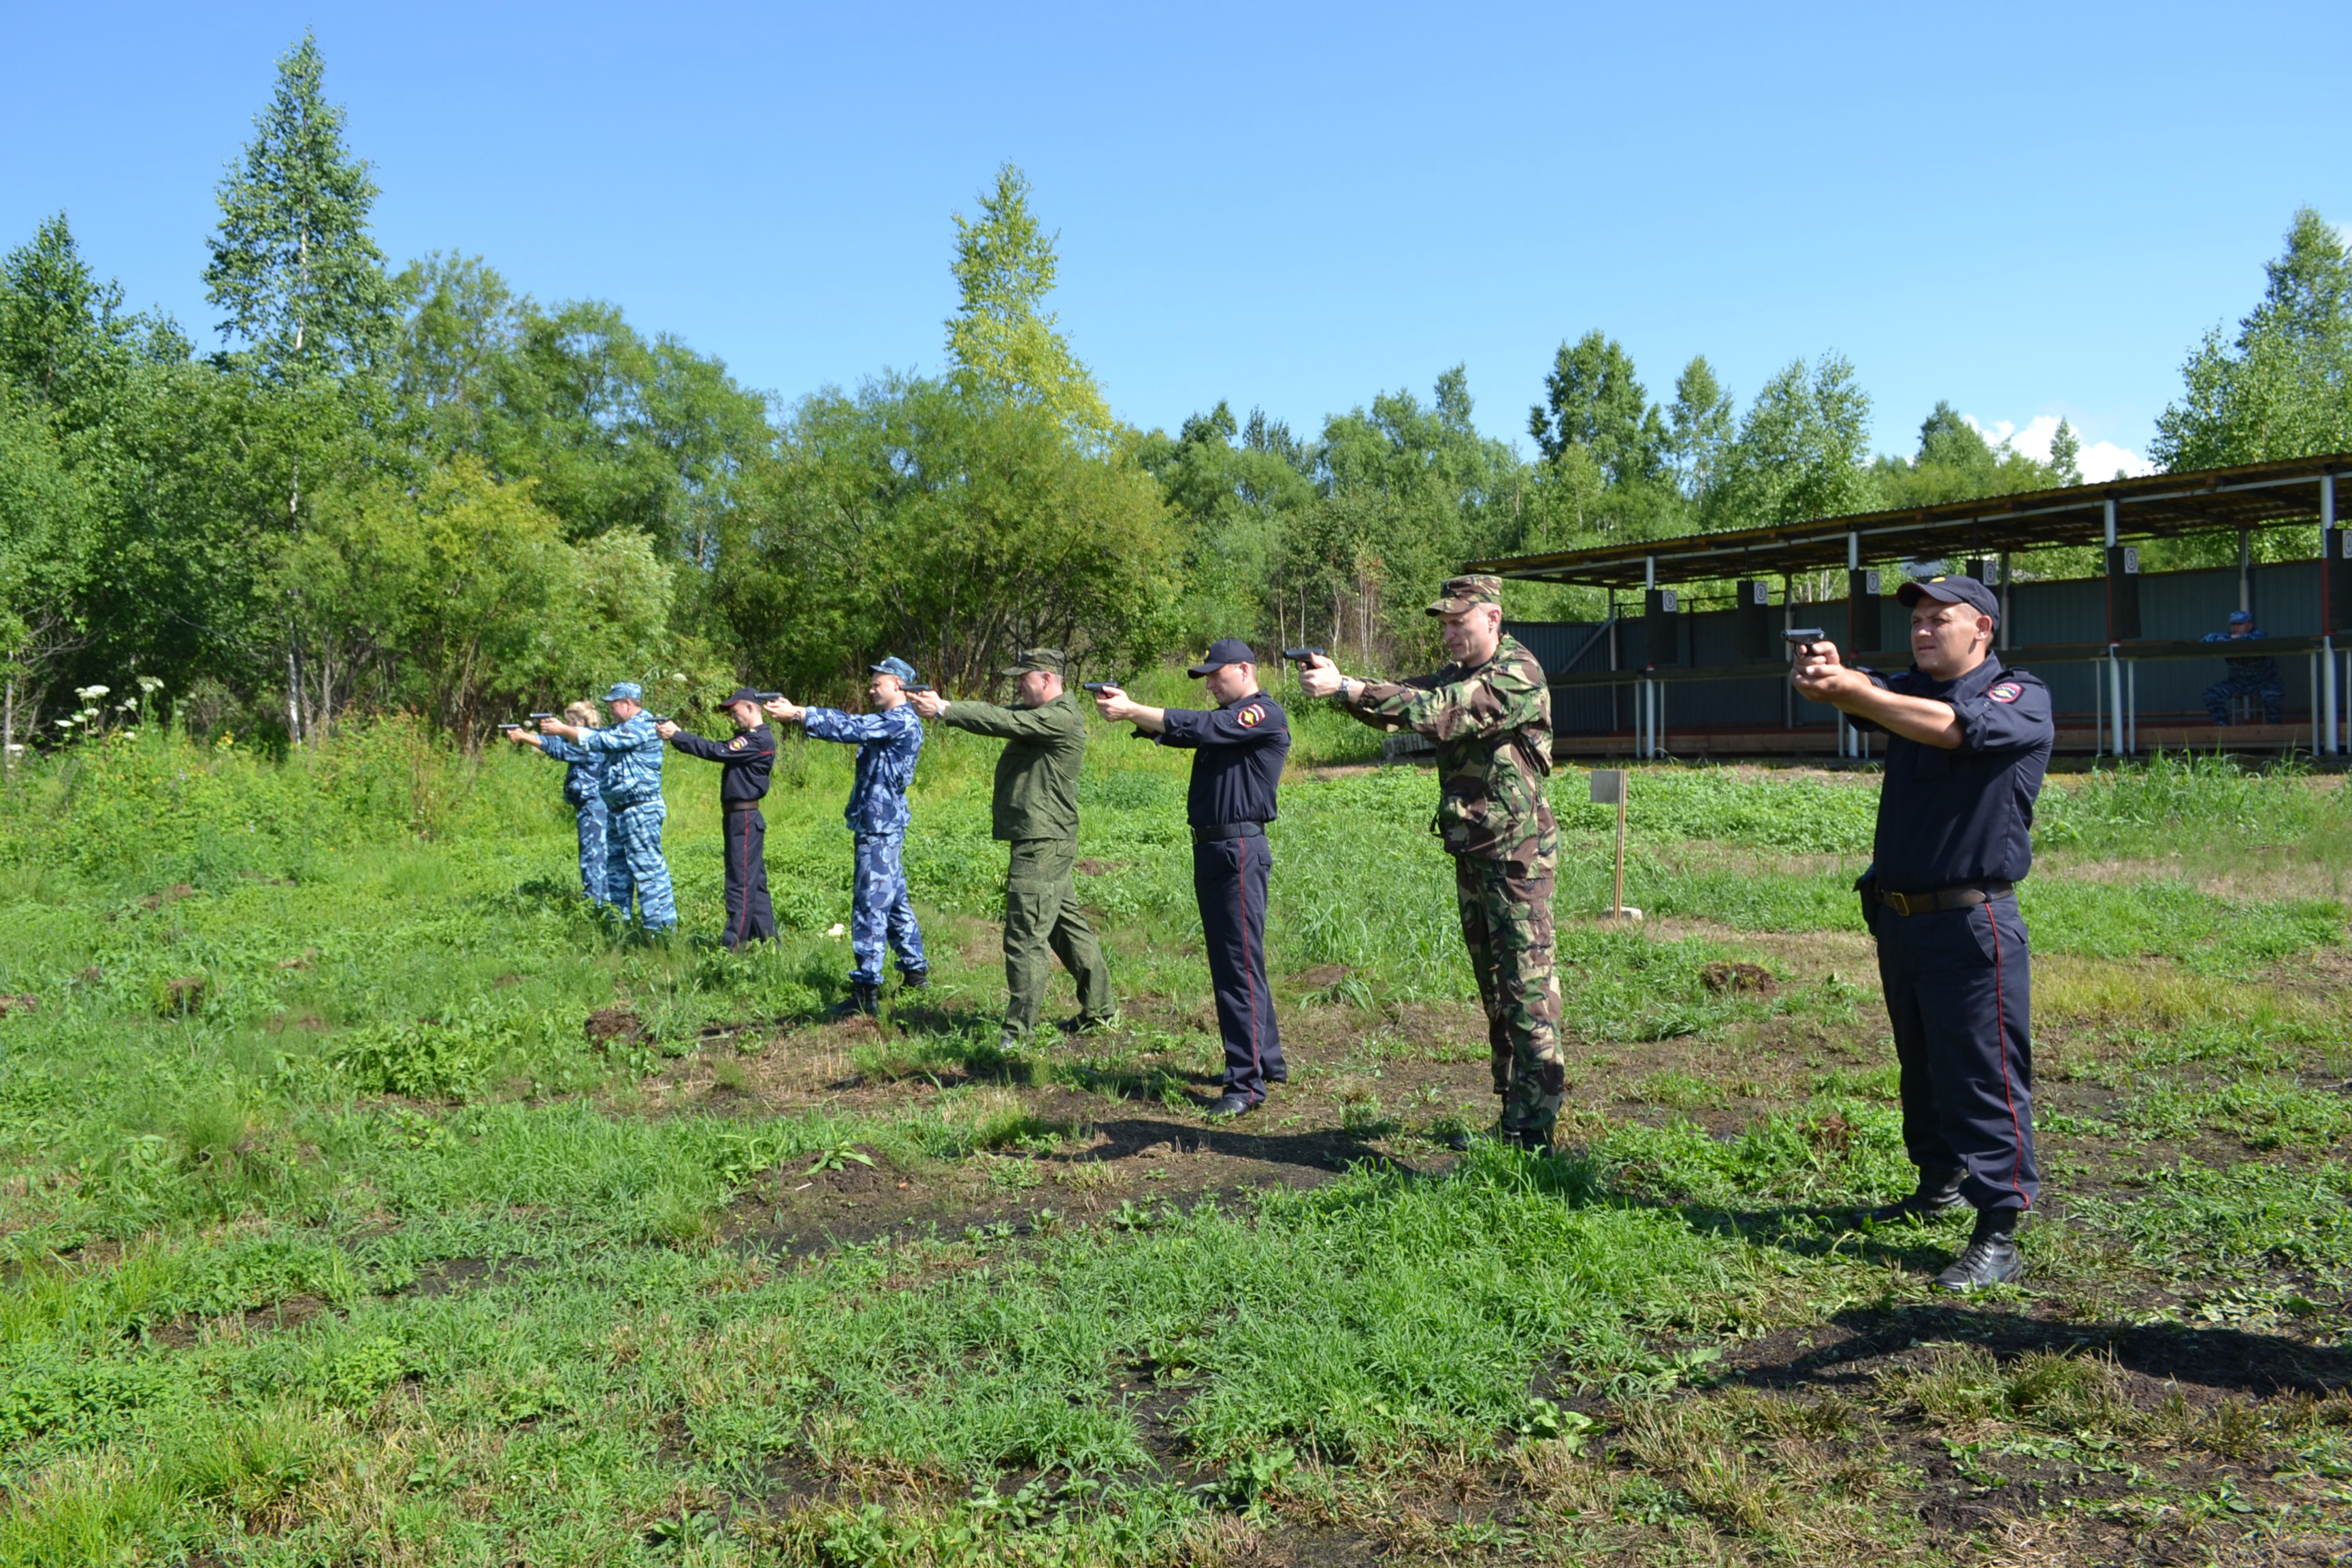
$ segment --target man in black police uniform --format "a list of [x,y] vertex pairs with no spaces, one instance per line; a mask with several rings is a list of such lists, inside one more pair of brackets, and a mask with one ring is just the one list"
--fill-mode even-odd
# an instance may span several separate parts
[[1286,1081],[1286,1072],[1266,976],[1264,943],[1270,855],[1264,826],[1276,816],[1276,790],[1290,742],[1286,713],[1258,688],[1255,653],[1238,638],[1213,643],[1202,663],[1189,668],[1218,706],[1210,710],[1152,708],[1137,703],[1114,685],[1097,694],[1097,712],[1108,721],[1134,722],[1139,732],[1157,735],[1160,744],[1196,750],[1188,795],[1188,816],[1194,843],[1194,881],[1226,1059],[1223,1093],[1207,1112],[1217,1117],[1239,1116],[1261,1104],[1270,1084]]
[[1968,576],[1941,575],[1903,585],[1896,597],[1911,613],[1912,670],[1891,677],[1844,665],[1830,643],[1801,648],[1792,677],[1798,693],[1840,709],[1859,725],[1889,734],[1873,865],[1858,886],[1874,936],[1897,1053],[1906,1152],[1920,1172],[1915,1194],[1856,1217],[1884,1222],[1927,1215],[1967,1201],[1979,1216],[1969,1247],[1937,1279],[1954,1291],[2015,1279],[2024,1271],[2015,1246],[2016,1222],[2039,1192],[2032,1134],[2029,944],[2011,887],[2030,870],[2032,815],[2053,742],[2051,699],[2042,681],[1991,655],[2000,605],[1986,585]]
[[721,942],[731,950],[751,940],[772,940],[776,931],[764,861],[764,819],[758,805],[768,791],[777,742],[761,717],[761,693],[740,687],[722,705],[739,733],[722,744],[684,731],[667,720],[656,726],[657,733],[676,750],[723,764],[720,787],[725,861],[726,926]]

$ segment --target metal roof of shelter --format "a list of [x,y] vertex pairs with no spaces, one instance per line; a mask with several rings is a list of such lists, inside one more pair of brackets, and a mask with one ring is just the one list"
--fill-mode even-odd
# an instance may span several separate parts
[[2319,515],[2319,483],[2352,468],[2352,452],[2211,469],[2172,473],[1744,530],[1465,563],[1462,569],[1523,580],[1619,587],[1845,569],[1853,548],[1860,563],[1936,560],[1997,554],[2004,551],[2105,543],[2108,503],[2114,503],[2116,540],[2137,541],[2221,530],[2254,529],[2308,521]]

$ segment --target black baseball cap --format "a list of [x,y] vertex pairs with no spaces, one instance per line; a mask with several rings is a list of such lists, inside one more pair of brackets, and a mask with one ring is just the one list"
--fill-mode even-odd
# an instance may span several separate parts
[[1255,665],[1257,661],[1252,649],[1241,639],[1229,637],[1217,640],[1212,645],[1201,662],[1188,668],[1188,673],[1194,678],[1202,678],[1228,664],[1245,663]]
[[1999,622],[2000,607],[1997,596],[1986,584],[1972,577],[1962,574],[1938,574],[1928,578],[1906,583],[1896,591],[1897,603],[1906,608],[1915,607],[1923,597],[1948,604],[1965,604]]

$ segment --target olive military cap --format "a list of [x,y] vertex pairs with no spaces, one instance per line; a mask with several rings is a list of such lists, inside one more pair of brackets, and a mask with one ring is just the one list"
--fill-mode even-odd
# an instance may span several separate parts
[[1425,613],[1433,616],[1458,614],[1482,604],[1500,605],[1501,579],[1496,575],[1481,574],[1459,576],[1449,579],[1443,584],[1440,597],[1428,606]]
[[1033,671],[1045,671],[1060,675],[1064,673],[1066,662],[1062,650],[1049,647],[1034,647],[1022,650],[1013,665],[1000,672],[1006,677],[1016,677]]

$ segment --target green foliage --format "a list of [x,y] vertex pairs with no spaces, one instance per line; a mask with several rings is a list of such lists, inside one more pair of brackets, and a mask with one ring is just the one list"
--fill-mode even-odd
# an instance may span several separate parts
[[2294,214],[2283,256],[2265,265],[2269,281],[2263,297],[2229,342],[2219,329],[2210,331],[2183,365],[2183,396],[2160,415],[2150,455],[2170,470],[2193,469],[2344,450],[2352,444],[2352,260],[2336,230],[2307,206]]
[[1725,454],[1719,478],[1709,495],[1705,520],[1709,528],[1747,528],[1866,510],[1876,502],[1875,491],[1863,461],[1871,405],[1849,361],[1832,352],[1810,369],[1799,359],[1769,379],[1742,420],[1738,437]]
[[2218,754],[2160,752],[2143,764],[2097,770],[2047,790],[2037,805],[2036,840],[2039,845],[2101,855],[2161,856],[2221,835],[2236,846],[2282,844],[2352,828],[2352,813],[2342,792],[2313,789],[2304,771],[2291,767],[2256,773]]
[[383,478],[319,505],[317,523],[289,547],[286,571],[306,584],[305,600],[321,647],[336,649],[346,663],[393,672],[378,689],[379,700],[412,703],[463,741],[478,741],[499,721],[624,672],[644,679],[660,670],[675,572],[644,534],[621,530],[568,544],[553,514],[536,505],[531,483],[500,485],[474,457],[459,456],[412,485]]
[[364,161],[352,158],[343,145],[344,111],[323,98],[323,59],[308,32],[279,60],[273,99],[255,121],[257,134],[216,194],[222,216],[205,275],[208,300],[225,312],[219,330],[247,345],[240,356],[261,376],[298,384],[313,373],[331,378],[376,370],[392,345],[396,297],[368,230],[368,215],[379,192]]
[[909,658],[931,682],[961,691],[985,689],[1013,650],[1036,644],[1061,647],[1093,668],[1131,668],[1166,646],[1179,544],[1151,479],[1127,451],[1090,452],[1074,440],[1059,417],[1042,405],[930,381],[892,379],[869,384],[855,397],[825,393],[803,400],[761,492],[728,522],[713,602],[748,661],[796,692],[837,690],[862,681],[865,667],[888,653]]
[[1056,283],[1055,235],[1045,235],[1030,208],[1031,183],[1015,164],[1001,165],[992,189],[982,194],[977,219],[955,216],[956,243],[951,270],[961,296],[957,314],[947,322],[947,347],[962,384],[989,395],[1040,404],[1081,441],[1098,442],[1112,433],[1114,422],[1090,374],[1071,350],[1053,313],[1041,308]]
[[2013,450],[2004,442],[1996,449],[1947,402],[1941,400],[1921,426],[1920,443],[1916,458],[1882,457],[1872,466],[1881,505],[1890,508],[1927,505],[2045,488],[2063,482],[2080,482],[2079,472],[2071,481],[2063,478],[2058,466],[2062,438],[2080,449],[2070,429],[2063,425],[2053,442],[2053,462],[2045,465]]

